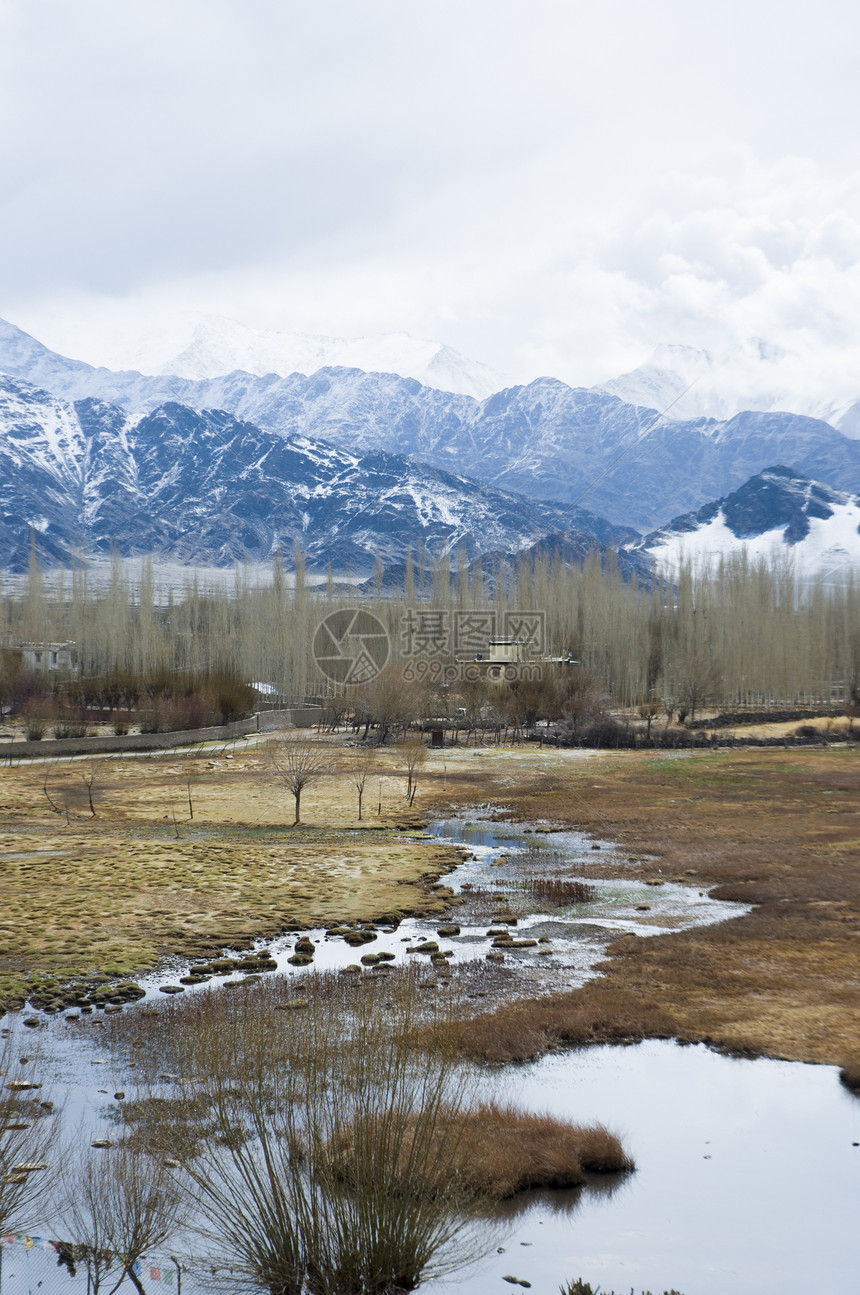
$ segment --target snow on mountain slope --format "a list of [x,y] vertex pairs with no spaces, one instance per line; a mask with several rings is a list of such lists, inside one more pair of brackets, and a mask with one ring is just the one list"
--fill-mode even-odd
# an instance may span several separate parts
[[368,574],[378,554],[388,563],[401,561],[422,539],[431,553],[463,546],[469,556],[490,550],[516,552],[554,531],[571,529],[588,548],[627,543],[635,534],[577,509],[529,500],[403,457],[382,452],[363,454],[302,435],[285,436],[264,431],[217,409],[199,413],[177,402],[165,404],[137,419],[115,406],[88,398],[69,404],[19,380],[0,377],[0,569],[25,570],[33,532],[41,561],[48,566],[64,563],[76,547],[97,558],[116,548],[122,557],[151,554],[161,560],[216,566],[268,560],[280,545],[288,555],[296,541],[303,546],[311,567]]
[[717,354],[678,344],[659,345],[643,365],[601,385],[601,389],[631,403],[668,411],[668,416],[676,420],[706,417],[726,420],[743,411],[788,411],[824,420],[851,437],[860,438],[860,366],[853,372],[822,373],[814,390],[810,389],[808,372],[797,364],[797,356],[753,338],[744,345]]
[[95,399],[117,405],[136,417],[174,401],[200,411],[219,409],[282,437],[305,435],[364,453],[405,454],[442,469],[451,469],[535,499],[560,501],[572,509],[580,505],[617,523],[648,531],[667,519],[721,497],[773,463],[782,463],[842,490],[860,491],[860,439],[851,440],[824,421],[784,412],[742,412],[729,419],[659,417],[653,407],[630,404],[601,389],[573,388],[551,377],[496,392],[484,401],[420,384],[416,379],[352,368],[324,368],[311,375],[259,376],[240,371],[201,380],[99,369],[59,356],[11,325],[0,322],[0,369],[70,400]]
[[132,369],[148,375],[172,375],[194,380],[215,378],[238,370],[261,377],[273,373],[285,378],[294,373],[309,375],[329,366],[406,376],[439,390],[470,395],[481,399],[504,386],[504,380],[489,367],[460,354],[448,346],[399,333],[367,338],[341,338],[258,329],[222,317],[181,318],[169,330],[124,340],[100,357],[102,363],[113,369]]
[[671,577],[685,561],[698,568],[711,567],[724,558],[742,553],[752,559],[789,560],[798,576],[817,579],[851,573],[860,578],[860,496],[840,492],[786,468],[775,467],[757,475],[727,497],[690,514],[674,519],[669,525],[645,537],[632,548],[649,554],[663,572]]

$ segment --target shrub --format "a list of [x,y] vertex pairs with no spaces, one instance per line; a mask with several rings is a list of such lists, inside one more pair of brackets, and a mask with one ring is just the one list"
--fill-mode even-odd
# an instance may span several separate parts
[[[38,1101],[34,1101],[32,1091],[17,1088],[6,1079],[0,1091],[0,1234],[31,1226],[40,1217],[42,1205],[52,1186],[59,1150],[59,1121],[50,1102],[42,1105],[49,1093],[39,1084]],[[0,1035],[0,1075],[20,1075],[18,1064],[19,1044],[11,1034]],[[31,1068],[28,1078],[47,1058],[28,1040]],[[52,1172],[20,1170],[20,1165],[47,1163]]]
[[141,732],[150,733],[172,732],[202,728],[211,725],[215,718],[207,699],[197,692],[180,698],[156,697],[150,710],[141,713],[140,722]]
[[35,699],[25,706],[21,713],[25,729],[26,739],[30,741],[38,741],[44,738],[48,730],[52,714],[52,708],[49,703],[43,700]]
[[53,725],[53,733],[55,738],[78,738],[85,737],[91,734],[85,711],[79,708],[66,708],[60,711]]
[[[156,1021],[117,1025],[116,1042],[135,1031],[141,1070],[154,1086],[143,1093],[138,1137],[159,1157],[178,1160],[214,1255],[221,1254],[238,1279],[277,1295],[295,1295],[307,1289],[343,1292],[413,1290],[430,1269],[436,1270],[470,1232],[470,1193],[454,1167],[469,1079],[448,1055],[425,1056],[412,1043],[412,1022],[423,1001],[416,974],[386,989],[386,1011],[380,1012],[373,982],[347,988],[339,977],[317,977],[303,983],[306,998],[301,1011],[273,1011],[283,1000],[283,986],[239,985],[230,995],[203,992],[177,1010],[159,1011]],[[182,1076],[171,1101],[154,1107],[145,1099],[163,1096],[163,1074]],[[392,1191],[397,1173],[407,1183],[433,1182],[434,1191]],[[347,1187],[343,1165],[335,1164],[331,1148],[349,1146],[351,1167]],[[200,1113],[199,1138],[188,1118],[196,1104]]]
[[242,682],[238,677],[227,672],[221,672],[212,676],[207,682],[205,690],[209,705],[221,723],[230,723],[251,714],[255,708],[256,698],[254,690],[248,685]]

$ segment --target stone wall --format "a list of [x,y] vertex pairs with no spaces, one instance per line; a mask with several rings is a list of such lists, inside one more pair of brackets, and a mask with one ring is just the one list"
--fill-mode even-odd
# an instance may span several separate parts
[[307,728],[316,723],[322,712],[316,707],[300,707],[284,710],[260,712],[246,719],[226,725],[172,732],[29,741],[0,742],[0,759],[41,757],[49,759],[61,757],[142,751],[155,751],[210,742],[226,742],[249,735],[292,727]]

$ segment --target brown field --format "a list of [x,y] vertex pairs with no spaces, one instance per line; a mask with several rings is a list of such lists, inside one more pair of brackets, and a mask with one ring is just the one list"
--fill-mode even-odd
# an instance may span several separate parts
[[[659,753],[592,753],[523,747],[429,752],[413,811],[406,812],[401,756],[386,749],[365,790],[364,822],[359,825],[349,772],[358,754],[327,737],[341,767],[338,775],[304,793],[301,828],[291,829],[292,801],[268,776],[261,747],[237,747],[234,760],[214,756],[103,760],[98,767],[91,818],[78,762],[0,769],[0,863],[4,902],[0,914],[0,995],[29,972],[129,974],[177,953],[194,956],[294,927],[415,912],[439,912],[444,901],[427,887],[456,860],[455,852],[428,842],[403,840],[398,825],[418,827],[421,815],[489,803],[501,817],[581,829],[621,842],[631,856],[651,855],[650,871],[754,906],[748,915],[718,925],[646,939],[628,936],[612,945],[601,976],[581,989],[525,1005],[514,1002],[470,1022],[460,1041],[467,1053],[492,1060],[534,1055],[554,1045],[657,1035],[707,1041],[722,1049],[838,1064],[855,1074],[860,1060],[860,753],[857,748],[731,750],[666,756]],[[621,865],[595,855],[594,877],[610,877]],[[49,795],[64,812],[52,813],[42,788],[47,773]]]
[[[262,747],[236,748],[235,757],[112,759],[99,762],[92,796],[97,816],[92,818],[82,777],[86,762],[41,763],[0,769],[0,1000],[20,998],[21,976],[32,973],[126,975],[150,969],[166,956],[199,956],[224,947],[241,948],[286,928],[441,910],[445,905],[427,886],[452,865],[457,853],[429,842],[408,842],[397,828],[417,821],[406,809],[397,756],[382,755],[378,774],[367,782],[363,823],[357,821],[357,798],[347,775],[352,753],[333,746],[342,772],[306,790],[302,800],[302,827],[293,828],[292,798],[271,782]],[[46,777],[49,797],[63,812],[53,812],[43,791]]]
[[[714,926],[645,939],[629,935],[613,943],[601,977],[578,991],[522,1007],[515,1003],[469,1025],[462,1042],[473,1054],[493,1058],[534,1055],[555,1043],[661,1035],[707,1041],[723,1049],[850,1066],[860,1061],[860,750],[847,748],[788,751],[773,749],[684,754],[672,759],[661,754],[554,752],[491,753],[485,762],[464,754],[447,763],[447,789],[450,796],[462,776],[462,797],[496,804],[513,819],[582,828],[621,842],[633,854],[654,856],[653,872],[755,906],[748,915]],[[595,875],[612,875],[605,862]]]

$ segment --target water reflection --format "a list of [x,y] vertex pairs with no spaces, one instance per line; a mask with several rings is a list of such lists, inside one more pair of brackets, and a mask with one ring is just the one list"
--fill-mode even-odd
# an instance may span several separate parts
[[588,1199],[592,1205],[601,1200],[606,1202],[630,1189],[632,1175],[628,1173],[611,1174],[587,1174],[585,1183],[578,1187],[549,1190],[533,1190],[522,1192],[496,1205],[491,1212],[492,1218],[498,1222],[511,1224],[534,1212],[569,1218],[573,1216]]
[[[566,1193],[529,1193],[502,1206],[510,1232],[503,1255],[491,1257],[480,1277],[429,1286],[426,1295],[485,1295],[508,1272],[529,1280],[535,1290],[555,1292],[563,1282],[579,1276],[606,1290],[679,1290],[688,1295],[811,1295],[856,1295],[858,1289],[856,1223],[860,1198],[860,1112],[860,1104],[840,1085],[836,1068],[724,1057],[702,1047],[650,1041],[629,1047],[597,1047],[544,1058],[507,1077],[504,1100],[581,1123],[602,1122],[619,1135],[638,1165],[635,1173]],[[488,1091],[498,1081],[487,1075]]]

